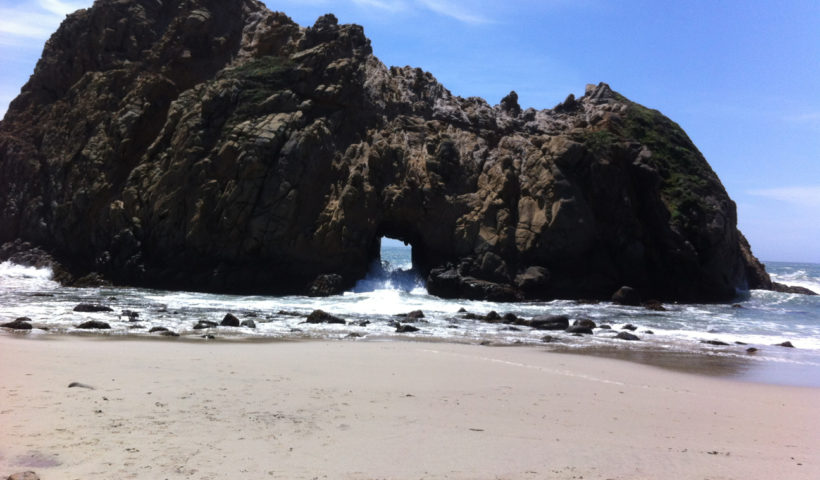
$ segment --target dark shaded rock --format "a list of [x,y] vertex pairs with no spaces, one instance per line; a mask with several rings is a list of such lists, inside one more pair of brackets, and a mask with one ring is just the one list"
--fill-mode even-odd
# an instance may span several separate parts
[[643,307],[649,310],[658,311],[667,311],[667,310],[663,305],[662,303],[657,300],[646,300],[648,301],[642,303]]
[[463,307],[462,307],[456,312],[459,313],[467,313],[467,310]]
[[156,326],[157,327],[152,327],[149,331],[149,333],[163,332],[167,332],[169,331],[166,327]]
[[203,335],[200,337],[207,340],[211,340],[216,338],[215,336],[210,334],[205,334],[207,335]]
[[344,337],[347,338],[360,338],[364,337],[364,335],[360,333],[356,332],[351,332]]
[[541,338],[542,343],[543,342],[546,343],[550,343],[554,341],[555,341],[555,337],[554,337],[550,335],[546,335]]
[[723,346],[730,345],[726,342],[725,342],[717,340],[701,340],[701,343],[717,346]]
[[241,322],[240,326],[243,327],[254,329],[256,328],[256,323],[252,320],[248,319]]
[[592,329],[597,328],[596,324],[593,320],[589,319],[577,319],[573,322],[573,326],[579,326]]
[[642,333],[650,335],[653,335],[654,333],[654,331],[650,330],[646,330],[642,332]]
[[482,279],[471,276],[462,276],[456,268],[433,268],[427,278],[427,289],[429,294],[444,298],[461,298],[479,300],[487,300],[501,302],[515,301],[520,299],[520,295],[511,285]]
[[502,320],[502,317],[495,311],[490,311],[485,315],[483,319],[488,322],[498,322]]
[[22,472],[15,473],[6,478],[8,480],[40,480],[39,475],[32,471],[28,471]]
[[530,266],[515,277],[515,286],[522,291],[526,297],[536,298],[541,297],[548,287],[550,277],[549,272],[546,268],[538,266]]
[[617,334],[614,338],[623,340],[632,341],[637,341],[641,339],[637,336],[631,333],[624,331],[622,331]]
[[82,288],[93,288],[106,286],[110,286],[113,284],[107,280],[100,274],[96,272],[92,272],[82,276],[72,281],[70,285],[73,287]]
[[589,327],[578,325],[574,325],[567,328],[565,332],[574,334],[591,335],[593,334],[593,329]]
[[227,313],[220,322],[220,326],[235,327],[239,327],[241,322],[237,317],[230,313]]
[[569,326],[569,318],[565,315],[548,315],[544,316],[536,316],[524,324],[538,330],[566,330]]
[[181,335],[177,333],[169,330],[167,331],[160,332],[161,337],[162,336],[169,337],[178,337]]
[[736,304],[732,304],[731,308],[736,309],[740,309],[745,308],[740,304],[734,303]]
[[598,328],[603,329],[612,329],[612,327],[610,325],[606,324],[602,324],[598,326]]
[[517,332],[521,331],[521,329],[517,327],[513,326],[506,326],[502,328],[501,327],[500,331],[513,331]]
[[342,294],[348,286],[341,275],[335,274],[323,274],[316,277],[316,278],[310,285],[308,289],[308,296],[322,297]]
[[637,327],[631,324],[627,324],[623,326],[622,325],[621,329],[624,330],[634,331],[637,330]]
[[200,320],[194,325],[193,329],[198,330],[203,329],[214,328],[218,326],[219,325],[215,322],[206,320]]
[[346,324],[345,320],[325,312],[323,310],[317,309],[312,312],[307,318],[306,322],[313,324],[325,323],[332,324]]
[[790,348],[795,348],[793,344],[789,341],[786,341],[779,344],[774,345],[777,346],[778,346]]
[[361,327],[365,327],[369,325],[370,325],[371,322],[367,320],[362,320],[360,321],[354,322],[353,325]]
[[[706,160],[679,126],[659,112],[633,103],[603,83],[589,86],[581,98],[570,97],[553,110],[522,110],[514,91],[493,108],[484,99],[456,97],[427,72],[412,67],[388,68],[378,61],[360,25],[341,25],[331,16],[324,16],[308,29],[252,0],[101,1],[70,15],[46,44],[36,68],[0,124],[0,243],[10,243],[0,253],[65,265],[65,282],[95,272],[114,283],[176,289],[283,294],[335,291],[337,282],[316,286],[319,275],[337,275],[349,282],[362,278],[378,255],[378,239],[386,233],[413,242],[415,267],[426,274],[431,295],[507,301],[523,298],[605,298],[626,282],[653,299],[688,301],[730,300],[739,288],[756,288],[770,280],[736,227],[736,208]],[[549,281],[516,279],[534,265],[549,269]],[[25,243],[46,255],[25,254]]]
[[416,310],[410,312],[406,314],[406,318],[411,319],[418,319],[423,318],[425,317],[424,313],[420,310]]
[[289,316],[296,317],[300,317],[304,315],[298,312],[292,311],[278,310],[277,315]]
[[522,322],[522,320],[518,318],[515,314],[511,313],[505,313],[502,317],[502,322],[506,324],[516,324]]
[[78,312],[111,312],[114,310],[107,306],[96,304],[81,303],[74,307],[73,311]]
[[740,341],[735,341],[734,344],[739,345],[743,345],[743,346],[747,345],[747,343]]
[[111,328],[109,324],[105,322],[96,320],[90,320],[92,321],[87,321],[76,326],[76,328],[81,329],[109,329]]
[[125,317],[130,321],[132,322],[137,321],[140,315],[138,312],[130,310],[122,310],[118,317],[119,318]]
[[399,324],[396,328],[396,333],[410,333],[419,331],[420,330],[416,327],[412,325],[406,324]]
[[611,296],[611,301],[616,304],[630,306],[638,306],[641,302],[640,296],[634,288],[627,286],[622,286]]
[[0,327],[16,330],[32,330],[31,320],[27,317],[20,317],[9,323],[0,324]]
[[746,349],[746,352],[750,354],[758,351],[758,349],[754,347],[750,347]]
[[772,282],[772,290],[783,293],[798,294],[808,295],[815,296],[819,294],[807,288],[799,286],[791,286],[776,282]]
[[476,320],[480,320],[484,318],[483,316],[469,312],[462,316],[466,319]]

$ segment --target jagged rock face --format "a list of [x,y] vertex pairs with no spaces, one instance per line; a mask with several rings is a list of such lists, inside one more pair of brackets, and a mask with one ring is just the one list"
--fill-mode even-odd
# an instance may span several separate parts
[[415,266],[430,274],[430,291],[444,295],[505,298],[608,297],[622,284],[638,288],[647,299],[718,300],[769,280],[737,230],[735,207],[710,167],[679,126],[657,112],[635,104],[601,83],[549,110],[521,109],[514,91],[494,108],[481,99],[455,97],[428,73],[408,67],[388,69],[375,58],[361,26],[339,25],[331,14],[305,29],[254,0],[98,0],[92,8],[70,15],[48,43],[34,73],[0,125],[0,241],[22,239],[43,247],[75,271],[96,271],[117,282],[161,287],[282,293],[304,290],[319,275],[340,275],[348,285],[365,274],[384,234],[412,243]]

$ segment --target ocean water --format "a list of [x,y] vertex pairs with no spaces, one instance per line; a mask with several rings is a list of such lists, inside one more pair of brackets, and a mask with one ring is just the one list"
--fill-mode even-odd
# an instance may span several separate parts
[[[4,263],[0,264],[0,323],[28,316],[36,329],[24,335],[84,334],[123,336],[157,336],[148,331],[154,327],[164,327],[190,340],[205,341],[204,334],[224,339],[265,338],[283,340],[318,339],[344,339],[348,341],[408,339],[505,345],[539,345],[548,350],[598,353],[603,352],[633,359],[651,352],[711,358],[738,359],[745,365],[773,366],[790,365],[799,367],[800,384],[820,385],[820,297],[755,290],[734,304],[665,304],[667,311],[654,311],[639,307],[618,306],[610,303],[584,304],[564,300],[514,303],[441,299],[427,294],[423,280],[411,270],[410,248],[382,248],[382,261],[373,265],[370,274],[344,295],[321,298],[298,296],[244,296],[115,287],[77,289],[64,287],[51,280],[51,271]],[[566,314],[572,319],[590,319],[613,329],[595,329],[594,335],[576,336],[562,332],[548,332],[466,319],[459,309],[478,314],[509,313],[525,318],[541,315]],[[772,262],[766,265],[775,282],[803,286],[820,293],[820,265]],[[229,312],[242,320],[253,319],[257,328],[218,327],[199,331],[192,328],[200,320],[219,322]],[[412,333],[396,333],[397,315],[421,309],[425,316],[414,324],[420,331]],[[305,324],[306,315],[318,308],[347,320],[347,324]],[[84,313],[72,311],[78,303],[94,303],[110,306],[114,312]],[[88,332],[75,326],[92,318],[110,323],[112,329]],[[632,324],[641,340],[629,342],[613,338],[625,324]],[[124,309],[140,314],[136,320],[120,315]],[[796,348],[774,346],[789,340]],[[711,345],[703,341],[720,341],[729,345]],[[541,340],[546,334],[554,337],[548,344]]]

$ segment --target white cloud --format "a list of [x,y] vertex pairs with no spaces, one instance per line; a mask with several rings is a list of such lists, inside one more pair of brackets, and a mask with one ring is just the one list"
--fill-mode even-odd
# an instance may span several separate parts
[[815,186],[805,186],[785,187],[753,190],[748,193],[752,195],[759,196],[803,207],[812,208],[820,208],[820,185]]
[[465,8],[462,3],[461,5],[449,0],[417,0],[421,5],[439,14],[450,17],[462,22],[472,24],[481,24],[492,23],[489,19],[482,15],[474,9]]

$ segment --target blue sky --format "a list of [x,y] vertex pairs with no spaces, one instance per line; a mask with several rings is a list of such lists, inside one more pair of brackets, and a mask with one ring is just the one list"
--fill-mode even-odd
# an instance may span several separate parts
[[[333,11],[341,22],[362,24],[378,57],[387,65],[409,65],[430,71],[455,95],[484,97],[493,105],[511,90],[516,90],[522,107],[551,108],[571,93],[582,95],[586,83],[606,82],[630,99],[659,110],[681,125],[710,162],[738,207],[740,229],[747,235],[757,256],[764,260],[808,261],[820,263],[820,32],[820,3],[816,0],[770,1],[706,0],[671,1],[535,0],[267,0],[269,8],[282,11],[302,25],[311,25],[319,15]],[[0,0],[0,114],[31,73],[46,38],[68,11],[91,5],[90,0]]]

